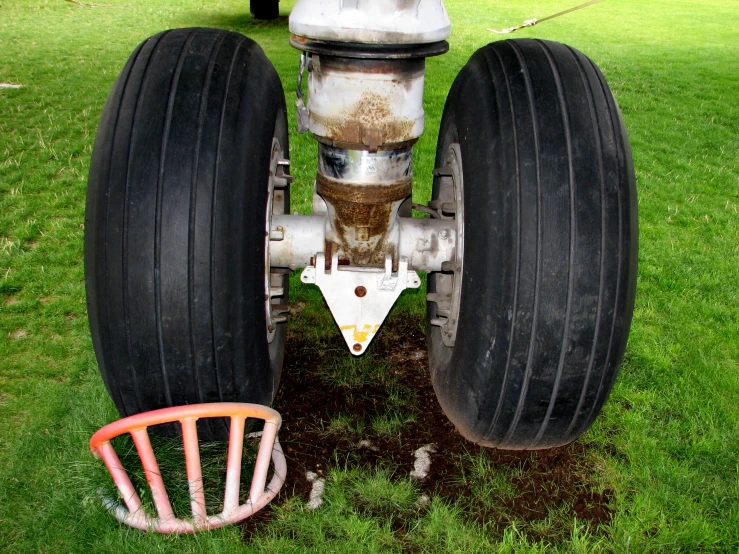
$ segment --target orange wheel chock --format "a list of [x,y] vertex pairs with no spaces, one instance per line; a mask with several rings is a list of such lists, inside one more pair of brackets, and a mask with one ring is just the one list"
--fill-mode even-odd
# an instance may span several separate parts
[[[138,529],[163,533],[185,533],[213,529],[241,521],[257,512],[275,497],[284,483],[286,475],[286,460],[276,435],[282,422],[280,414],[272,409],[258,404],[236,403],[208,403],[166,408],[147,412],[128,417],[107,425],[96,432],[91,439],[90,446],[94,455],[104,461],[123,499],[125,506],[110,498],[103,498],[104,505],[120,522]],[[147,427],[177,421],[181,424],[186,466],[191,502],[192,519],[178,519],[173,512],[148,435]],[[206,509],[196,421],[201,418],[226,417],[231,418],[223,509],[220,514],[208,516]],[[158,517],[152,518],[145,513],[141,500],[120,461],[110,441],[126,433],[130,433],[137,449],[152,496]],[[245,429],[245,422],[248,417],[265,420],[247,503],[239,505],[242,454]],[[271,459],[275,473],[267,486],[267,479]],[[258,432],[249,437],[259,437]]]

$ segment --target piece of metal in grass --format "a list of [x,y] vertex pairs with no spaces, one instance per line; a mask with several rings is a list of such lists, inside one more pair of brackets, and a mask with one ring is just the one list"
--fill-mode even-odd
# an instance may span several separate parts
[[24,85],[19,84],[5,83],[0,83],[0,89],[16,89],[23,88]]
[[[93,435],[89,444],[93,454],[104,461],[125,504],[103,495],[103,502],[108,511],[122,523],[142,530],[163,533],[186,533],[217,528],[246,519],[265,506],[277,495],[286,478],[286,460],[276,435],[282,422],[280,414],[273,409],[257,404],[235,403],[210,403],[166,408],[134,415],[112,423],[102,428]],[[183,443],[191,503],[191,519],[179,519],[173,512],[147,431],[147,427],[179,421],[183,435]],[[199,418],[227,417],[231,420],[223,508],[221,513],[208,516],[206,508],[196,422]],[[142,464],[157,514],[156,519],[146,514],[139,495],[122,465],[110,441],[126,433],[131,434]],[[239,505],[242,457],[246,418],[264,419],[264,430],[260,433],[252,433],[248,437],[261,438],[247,502]],[[271,460],[274,467],[272,479],[266,484]]]

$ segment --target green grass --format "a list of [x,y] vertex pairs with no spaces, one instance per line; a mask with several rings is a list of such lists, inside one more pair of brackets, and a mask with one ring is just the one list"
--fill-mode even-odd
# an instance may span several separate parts
[[[739,76],[738,3],[734,0],[612,0],[516,34],[566,42],[588,54],[602,68],[621,106],[632,143],[638,183],[640,218],[639,280],[635,316],[623,370],[603,414],[584,440],[596,446],[588,456],[603,484],[614,490],[612,525],[605,529],[589,529],[554,512],[539,527],[562,527],[562,541],[539,542],[516,520],[500,531],[474,523],[456,506],[434,498],[428,510],[417,509],[415,484],[379,470],[362,471],[333,464],[328,475],[325,505],[311,513],[298,498],[287,499],[247,543],[238,526],[190,537],[152,536],[123,528],[104,512],[94,491],[106,478],[87,450],[90,433],[117,416],[98,375],[85,315],[82,252],[86,175],[97,122],[108,91],[130,52],[141,40],[167,27],[216,26],[244,32],[261,44],[279,72],[289,99],[294,96],[298,56],[289,46],[286,22],[252,22],[244,0],[194,1],[101,0],[88,9],[62,0],[9,0],[0,6],[0,82],[21,83],[25,88],[0,90],[0,552],[401,552],[739,552]],[[572,2],[545,0],[514,2],[447,0],[453,27],[450,53],[427,61],[426,132],[416,147],[414,198],[428,200],[435,142],[445,96],[455,75],[474,50],[497,37],[485,29],[506,27],[571,6]],[[317,151],[312,138],[291,134],[295,210],[308,212]],[[469,459],[470,483],[483,502],[510,494],[509,474]],[[339,351],[326,376],[347,384],[382,378],[378,362],[358,361]],[[336,332],[319,296],[293,279],[295,298],[320,325],[303,333]],[[396,410],[371,422],[376,431],[392,434],[407,416],[400,400]],[[422,294],[406,294],[396,310],[421,314]],[[325,428],[355,431],[356,419],[327,420]],[[286,15],[293,2],[284,0],[281,8]]]

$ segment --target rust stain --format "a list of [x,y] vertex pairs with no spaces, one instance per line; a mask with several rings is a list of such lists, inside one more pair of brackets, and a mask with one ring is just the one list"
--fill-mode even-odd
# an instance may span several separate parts
[[318,193],[322,196],[334,200],[360,204],[385,204],[404,199],[412,194],[412,180],[410,176],[398,181],[382,184],[357,184],[330,178],[318,172],[316,185]]
[[326,129],[328,138],[338,141],[369,146],[371,150],[375,150],[380,146],[387,143],[400,143],[414,139],[412,132],[415,121],[410,119],[398,119],[392,110],[389,98],[370,91],[365,91],[358,102],[343,116],[332,118],[324,118],[314,113],[312,116],[317,123]]
[[334,209],[334,217],[335,228],[342,250],[348,257],[352,265],[383,267],[386,253],[394,256],[393,246],[386,243],[386,235],[401,203],[411,195],[412,185],[410,178],[382,185],[358,185],[329,178],[319,173],[317,177],[317,191]]

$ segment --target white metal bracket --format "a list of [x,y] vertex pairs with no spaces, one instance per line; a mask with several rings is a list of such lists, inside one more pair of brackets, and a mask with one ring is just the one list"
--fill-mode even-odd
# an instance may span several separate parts
[[316,265],[306,267],[301,274],[301,282],[315,284],[319,287],[346,342],[351,353],[357,356],[365,352],[381,325],[402,291],[407,288],[418,288],[422,282],[416,272],[408,269],[408,258],[400,257],[397,273],[392,273],[392,261],[389,254],[385,259],[385,269],[361,267],[343,268],[339,266],[338,254],[334,253],[330,270],[325,271],[325,253],[317,253],[316,258]]

